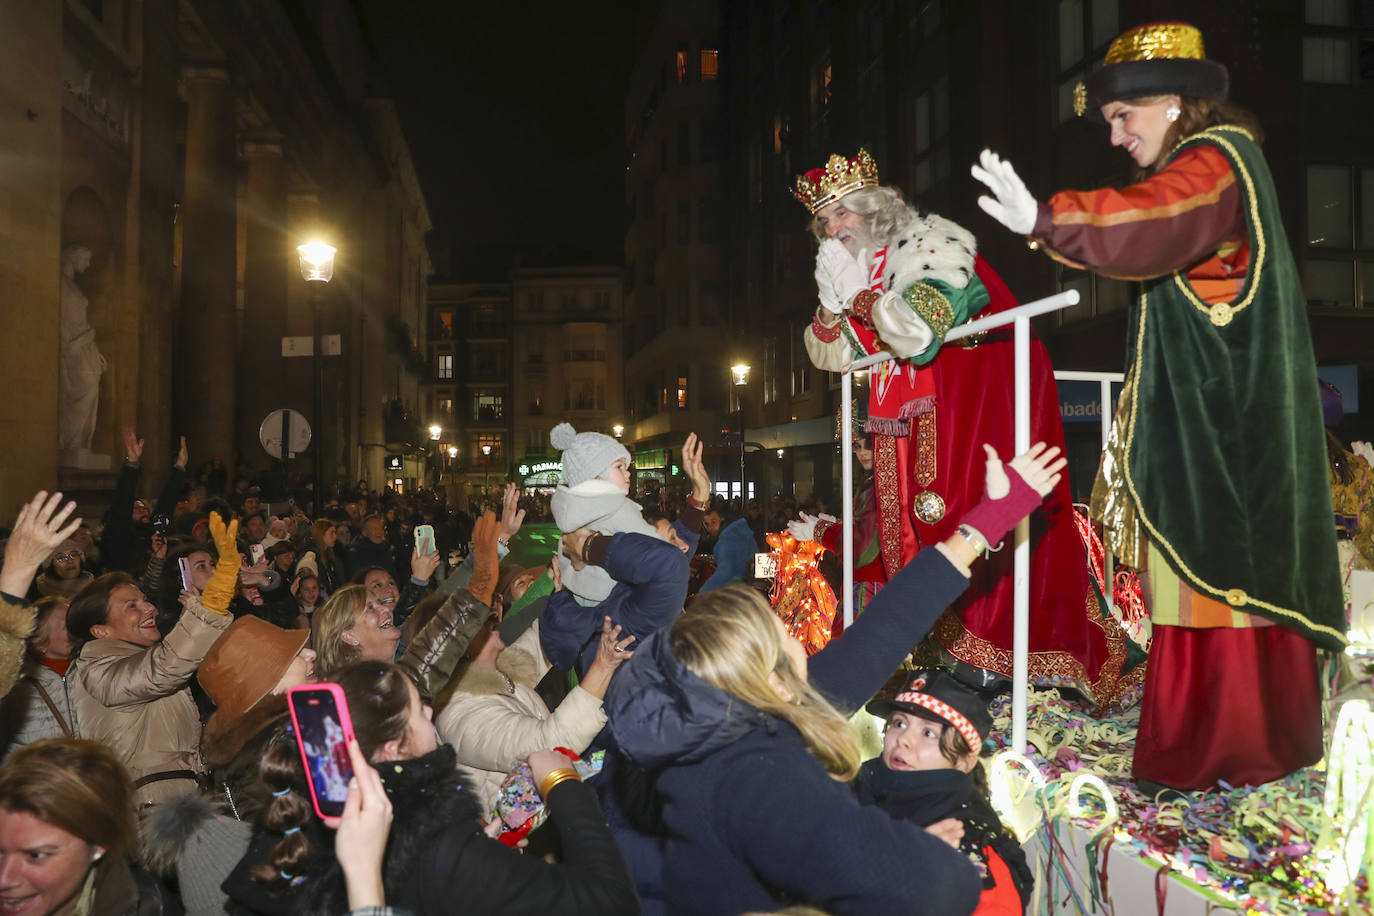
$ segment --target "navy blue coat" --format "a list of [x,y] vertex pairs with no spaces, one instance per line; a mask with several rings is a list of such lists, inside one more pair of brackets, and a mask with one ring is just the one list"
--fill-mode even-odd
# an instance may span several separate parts
[[[978,902],[982,884],[974,867],[954,849],[910,823],[894,820],[879,809],[859,806],[848,784],[833,780],[806,748],[799,732],[787,721],[764,713],[710,685],[686,669],[672,653],[667,632],[648,639],[614,677],[605,700],[609,729],[626,758],[655,778],[664,834],[660,875],[645,861],[642,843],[628,854],[644,897],[661,876],[662,901],[645,901],[647,911],[720,916],[805,902],[831,913],[870,916],[972,913]],[[968,580],[938,551],[927,548],[892,579],[848,632],[809,660],[809,680],[847,716],[868,700],[930,629],[938,615],[966,588]]]
[[604,616],[609,616],[614,624],[622,627],[621,639],[632,634],[641,642],[652,633],[671,624],[681,612],[687,595],[691,555],[694,551],[700,535],[675,522],[674,526],[689,548],[686,554],[669,542],[657,537],[636,533],[619,533],[611,536],[603,565],[616,583],[606,600],[594,607],[584,607],[565,589],[553,593],[541,617],[540,636],[545,655],[554,668],[575,669],[582,675],[594,659]]

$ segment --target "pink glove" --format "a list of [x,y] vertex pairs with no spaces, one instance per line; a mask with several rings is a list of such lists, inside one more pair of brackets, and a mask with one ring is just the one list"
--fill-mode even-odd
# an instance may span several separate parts
[[1015,467],[1008,463],[1004,466],[1010,489],[1006,495],[997,499],[990,498],[985,494],[983,500],[965,515],[962,522],[981,534],[989,545],[993,549],[1018,522],[1039,506],[1044,497],[1028,484]]

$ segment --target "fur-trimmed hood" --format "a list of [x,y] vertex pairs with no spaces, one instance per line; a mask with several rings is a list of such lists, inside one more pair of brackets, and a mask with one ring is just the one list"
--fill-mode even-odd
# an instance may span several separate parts
[[932,213],[915,215],[913,219],[898,230],[888,244],[883,287],[888,290],[901,290],[921,281],[937,280],[957,289],[963,289],[973,276],[976,251],[976,239],[968,230],[950,220]]

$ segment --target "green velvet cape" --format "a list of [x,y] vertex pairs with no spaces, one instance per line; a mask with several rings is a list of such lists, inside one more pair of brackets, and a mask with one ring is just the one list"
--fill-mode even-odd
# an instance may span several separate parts
[[1244,130],[1222,125],[1187,139],[1178,150],[1205,143],[1215,146],[1229,159],[1241,190],[1251,250],[1250,274],[1236,301],[1211,306],[1195,294],[1183,271],[1147,281],[1130,318],[1130,367],[1134,391],[1124,427],[1126,484],[1145,530],[1183,580],[1199,592],[1294,629],[1325,648],[1342,648],[1346,624],[1338,565],[1317,378],[1303,291],[1282,227],[1272,179],[1259,148]]

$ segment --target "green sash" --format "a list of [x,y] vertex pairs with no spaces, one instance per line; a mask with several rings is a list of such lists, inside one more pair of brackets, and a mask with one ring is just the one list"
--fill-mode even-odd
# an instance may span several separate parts
[[1131,315],[1129,372],[1134,378],[1135,396],[1124,412],[1125,481],[1145,532],[1182,579],[1199,592],[1294,629],[1326,648],[1342,648],[1346,624],[1338,566],[1317,378],[1303,290],[1283,230],[1271,175],[1255,141],[1241,128],[1220,125],[1189,138],[1173,153],[1202,143],[1213,145],[1229,159],[1241,192],[1251,250],[1250,276],[1233,302],[1211,306],[1195,293],[1182,271],[1146,282]]

